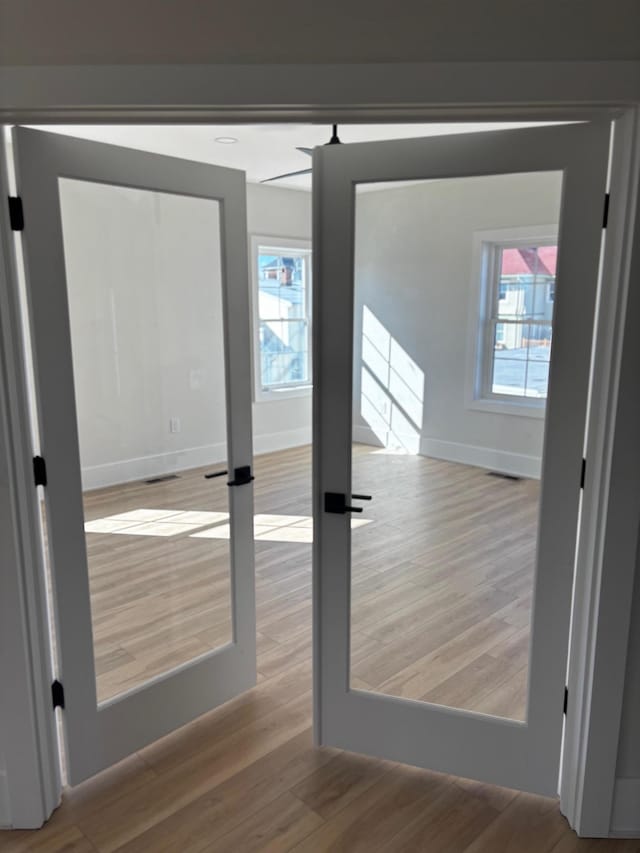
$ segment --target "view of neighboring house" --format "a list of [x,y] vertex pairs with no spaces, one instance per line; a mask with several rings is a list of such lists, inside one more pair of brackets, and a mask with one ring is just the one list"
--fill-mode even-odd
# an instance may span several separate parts
[[514,395],[546,397],[551,344],[557,255],[557,245],[533,247],[502,248],[500,252],[496,326],[493,380],[493,392]]
[[303,256],[286,257],[260,253],[258,260],[258,302],[261,375],[263,388],[296,383],[305,383],[309,381],[308,323],[306,317],[306,305],[307,297],[305,277],[305,262]]

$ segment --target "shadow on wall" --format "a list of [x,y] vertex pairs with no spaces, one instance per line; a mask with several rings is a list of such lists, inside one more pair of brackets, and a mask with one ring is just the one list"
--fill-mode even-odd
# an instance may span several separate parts
[[360,407],[362,417],[384,448],[391,452],[419,454],[422,427],[425,377],[423,371],[398,343],[370,309],[363,305],[361,394]]

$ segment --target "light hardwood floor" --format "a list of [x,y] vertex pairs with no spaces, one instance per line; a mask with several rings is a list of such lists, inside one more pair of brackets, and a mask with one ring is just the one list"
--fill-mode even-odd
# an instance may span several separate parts
[[[356,687],[524,719],[531,595],[539,484],[530,480],[514,481],[491,477],[482,469],[420,457],[381,454],[364,445],[354,446],[354,490],[374,495],[353,530],[352,623],[352,681]],[[229,540],[199,536],[228,530],[224,515],[228,510],[225,478],[205,480],[201,468],[157,484],[134,483],[90,492],[85,499],[88,521],[104,520],[122,532],[87,533],[99,698],[103,700],[230,640]],[[310,557],[311,521],[309,449],[303,448],[266,455],[256,460],[256,560],[258,629],[263,648],[308,650],[310,615]],[[140,527],[140,519],[151,512],[172,514]],[[260,676],[270,676],[269,657],[260,656]],[[214,511],[221,516],[215,526],[205,513]],[[184,532],[175,535],[175,525],[184,525]]]
[[[182,852],[317,851],[429,851],[433,853],[519,853],[640,852],[639,841],[590,841],[576,839],[554,801],[330,749],[314,749],[311,741],[310,544],[257,540],[256,553],[259,682],[257,687],[65,794],[62,805],[41,831],[0,833],[0,851],[73,851]],[[354,489],[375,496],[365,513],[372,523],[354,530],[353,684],[517,717],[523,714],[528,622],[538,485],[492,478],[479,469],[415,457],[387,456],[358,445],[354,458]],[[226,540],[90,534],[92,597],[103,691],[116,691],[202,648],[220,643],[228,629],[228,608],[219,603],[225,594]],[[155,486],[135,484],[87,496],[87,518],[98,518],[140,508],[223,511],[227,487],[195,471]],[[304,448],[256,458],[256,513],[297,517],[310,515],[310,454]]]

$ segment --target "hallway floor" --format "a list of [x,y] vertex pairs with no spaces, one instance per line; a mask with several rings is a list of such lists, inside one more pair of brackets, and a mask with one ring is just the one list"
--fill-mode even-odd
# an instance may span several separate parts
[[[579,840],[561,815],[557,801],[326,748],[314,749],[311,733],[310,449],[301,448],[256,458],[256,575],[259,678],[255,688],[65,794],[61,806],[41,831],[0,833],[0,853],[108,853],[249,853],[253,851],[375,853],[640,853],[640,841]],[[353,533],[352,686],[519,717],[524,716],[529,614],[538,486],[534,481],[507,481],[467,466],[426,459],[372,453],[372,447],[354,447],[354,490],[374,495]],[[89,533],[94,615],[100,626],[98,654],[105,691],[119,689],[194,648],[193,643],[218,644],[229,627],[224,605],[227,545],[223,517],[197,530],[218,530],[219,538],[133,534]],[[94,520],[143,508],[222,513],[226,486],[195,471],[156,485],[133,484],[87,495],[87,518]],[[150,584],[135,573],[142,568],[153,572]],[[216,600],[206,600],[206,588],[216,590]],[[114,575],[113,556],[121,562]]]

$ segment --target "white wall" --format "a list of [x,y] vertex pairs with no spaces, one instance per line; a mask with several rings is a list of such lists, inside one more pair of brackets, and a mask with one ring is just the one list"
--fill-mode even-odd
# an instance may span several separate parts
[[[61,195],[81,458],[86,486],[128,480],[224,458],[225,410],[219,403],[224,385],[218,206],[216,202],[75,181],[62,181]],[[181,432],[173,435],[169,430],[170,418],[180,417]]]
[[[8,783],[6,772],[4,769],[5,765],[4,754],[0,751],[0,829],[11,825],[11,816]],[[0,730],[0,739],[2,738],[3,732]]]
[[640,676],[640,669],[640,557],[637,566],[632,612],[625,682],[624,698],[616,773],[616,785],[612,821],[612,828],[618,832],[631,833],[635,836],[640,835]]
[[362,313],[366,305],[415,364],[405,361],[405,374],[420,382],[419,370],[424,373],[424,400],[419,445],[420,453],[524,475],[538,474],[543,434],[543,419],[476,411],[468,408],[465,390],[470,353],[475,344],[470,328],[473,231],[529,225],[548,225],[558,221],[560,182],[558,174],[498,176],[429,182],[358,195],[356,219],[356,294],[354,396],[355,439],[374,441],[361,414]]
[[[640,270],[640,242],[638,240],[630,272],[630,289],[627,308],[628,316],[625,333],[618,413],[624,420],[618,427],[618,451],[614,450],[614,464],[611,487],[612,494],[623,493],[630,508],[635,528],[629,531],[636,541],[636,565],[626,665],[624,694],[618,746],[615,792],[611,825],[613,830],[640,838],[640,531],[637,514],[640,471],[638,464],[637,441],[640,424],[640,398],[638,394],[638,366],[640,362],[640,341],[637,334],[636,324],[640,309],[640,294],[635,286]],[[640,208],[636,214],[636,241],[640,236]]]
[[[627,662],[627,672],[624,709],[620,737],[620,748],[618,762],[618,776],[624,778],[636,778],[640,780],[640,727],[637,723],[640,719],[640,678],[634,677],[634,673],[640,672],[640,558],[636,570],[636,578],[631,619],[632,619]],[[638,813],[640,817],[640,800],[638,806]]]
[[[311,240],[311,193],[289,190],[253,184],[247,184],[247,209],[249,234]],[[253,410],[254,452],[259,453],[311,442],[311,393],[307,396],[271,401],[255,402]]]
[[237,0],[232,3],[203,3],[198,0],[164,0],[160,5],[152,0],[114,0],[98,5],[77,0],[56,0],[56,4],[29,0],[13,3],[2,2],[0,34],[0,57],[5,64],[212,63],[310,63],[525,59],[626,59],[638,57],[638,8],[634,0],[611,0],[606,5],[599,0],[542,0],[525,4],[502,0],[479,4],[476,0],[406,0],[391,7],[385,0],[351,0],[318,5],[287,0]]
[[[9,574],[13,568],[12,562],[16,559],[17,549],[14,549],[14,533],[11,504],[12,496],[9,480],[9,462],[8,443],[4,427],[4,422],[0,420],[0,562],[0,617],[2,617],[2,602],[10,599],[5,586]],[[6,773],[6,762],[4,752],[5,738],[10,735],[2,692],[0,692],[0,827],[10,825],[11,818]],[[9,670],[5,659],[9,646],[6,638],[0,646],[0,679]],[[3,404],[3,391],[0,387],[0,417],[4,417]],[[0,343],[3,331],[0,327]]]
[[[222,461],[226,452],[218,206],[215,202],[65,180],[62,186],[62,204],[82,469],[85,488],[92,488]],[[310,234],[310,198],[308,193],[248,185],[249,232],[308,238]],[[310,397],[254,404],[255,449],[257,453],[303,443],[310,439]],[[179,418],[180,432],[170,432],[171,419]]]
[[[10,804],[6,768],[6,761],[4,753],[4,746],[5,738],[9,736],[9,728],[6,718],[6,713],[0,695],[0,828],[9,826],[11,822]],[[6,510],[8,502],[4,499],[8,492],[8,483],[0,482],[0,506]],[[4,673],[7,664],[0,653],[0,673]],[[3,530],[5,543],[10,531]],[[10,518],[10,514],[5,512],[7,528]],[[2,567],[2,573],[8,572],[10,567]],[[0,470],[2,469],[4,460],[0,459]],[[5,523],[0,523],[0,529],[5,527]],[[4,450],[3,446],[0,450]]]

